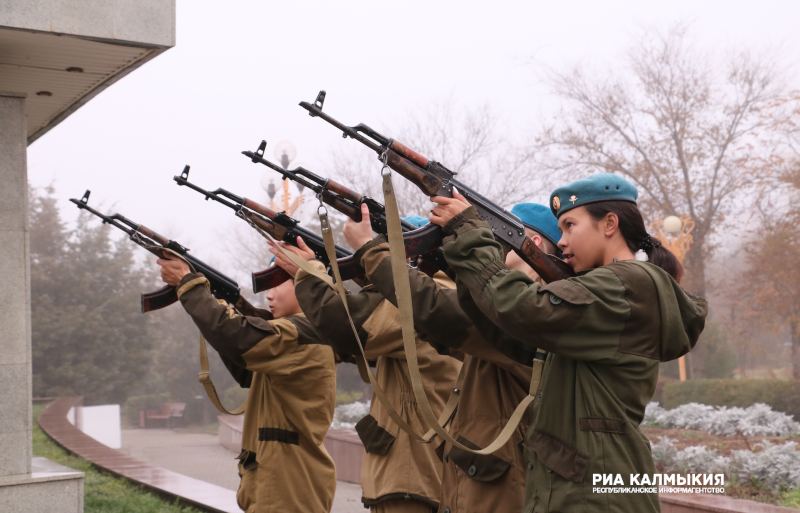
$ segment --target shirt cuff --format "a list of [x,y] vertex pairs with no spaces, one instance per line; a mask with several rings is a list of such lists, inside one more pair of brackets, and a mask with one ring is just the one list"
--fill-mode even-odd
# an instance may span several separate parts
[[485,226],[488,227],[488,223],[481,218],[477,210],[474,206],[471,206],[466,209],[455,216],[443,226],[443,233],[447,236],[456,235],[473,228]]
[[376,246],[384,243],[388,243],[388,239],[383,235],[379,235],[370,241],[365,244],[354,253],[354,259],[362,268],[366,268],[364,264],[363,259],[366,253],[371,249]]
[[202,284],[204,284],[207,290],[210,290],[210,285],[208,281],[202,273],[189,273],[182,278],[177,288],[177,296],[180,300],[181,296],[196,286]]

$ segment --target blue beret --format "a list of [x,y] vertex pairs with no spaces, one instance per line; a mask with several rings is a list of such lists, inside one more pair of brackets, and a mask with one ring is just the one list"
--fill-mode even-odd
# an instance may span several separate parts
[[558,220],[546,206],[534,203],[521,203],[516,205],[511,209],[511,213],[519,217],[523,224],[539,233],[555,245],[556,245],[561,238],[561,233],[558,227]]
[[418,227],[423,227],[429,223],[429,219],[421,216],[409,216],[402,219]]
[[557,217],[574,208],[585,204],[603,201],[627,201],[636,203],[638,196],[638,191],[636,187],[622,177],[612,174],[601,173],[590,176],[584,179],[575,181],[568,185],[557,188],[551,195],[550,200],[551,212]]

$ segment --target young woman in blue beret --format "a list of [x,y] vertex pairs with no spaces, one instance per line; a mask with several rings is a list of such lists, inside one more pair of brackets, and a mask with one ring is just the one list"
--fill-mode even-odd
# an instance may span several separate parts
[[[636,204],[638,193],[634,186],[616,175],[598,174],[555,190],[549,202],[561,233],[558,246],[577,276],[544,285],[505,265],[502,247],[494,240],[491,229],[460,194],[452,198],[435,197],[430,219],[445,230],[444,254],[456,277],[464,310],[485,315],[485,322],[475,322],[490,343],[528,366],[535,347],[548,352],[542,379],[531,413],[532,419],[524,445],[529,467],[525,510],[534,512],[661,511],[656,488],[651,487],[655,472],[649,442],[639,427],[656,386],[659,362],[673,360],[687,353],[695,344],[703,328],[707,310],[706,300],[687,293],[678,285],[683,271],[678,259],[649,234]],[[642,487],[639,493],[603,493],[599,488],[610,479],[625,486]],[[641,249],[649,261],[637,261],[635,255]]]

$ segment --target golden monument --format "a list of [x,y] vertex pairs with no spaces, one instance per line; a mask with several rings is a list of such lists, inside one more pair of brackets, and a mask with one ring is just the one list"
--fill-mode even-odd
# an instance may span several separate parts
[[[269,206],[272,210],[285,212],[287,216],[292,216],[296,210],[300,207],[303,201],[303,191],[304,187],[300,184],[296,184],[298,191],[297,197],[292,201],[289,183],[289,179],[284,179],[282,185],[283,194],[280,203],[275,201],[277,189],[273,180],[274,176],[268,169],[262,177],[261,182],[262,187],[267,193],[270,199],[270,204]],[[274,155],[284,169],[289,169],[289,164],[295,159],[297,152],[295,146],[289,141],[281,141],[275,145]]]
[[[662,219],[659,218],[651,224],[651,228],[657,237],[661,240],[662,244],[674,254],[682,264],[683,260],[693,241],[693,237],[691,234],[695,226],[695,222],[687,215],[684,214],[679,217],[674,215]],[[679,365],[680,381],[686,381],[686,371],[685,356],[679,357]]]

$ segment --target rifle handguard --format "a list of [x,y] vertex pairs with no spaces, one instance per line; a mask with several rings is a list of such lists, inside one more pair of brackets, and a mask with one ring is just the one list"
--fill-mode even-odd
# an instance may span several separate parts
[[415,185],[427,196],[436,196],[442,180],[426,172],[411,161],[395,152],[391,150],[387,150],[387,165]]
[[392,140],[390,147],[392,150],[411,161],[415,164],[423,168],[428,168],[429,160],[420,154],[402,144],[395,140]]
[[524,261],[533,268],[542,279],[547,283],[568,278],[575,275],[574,270],[568,264],[554,256],[546,253],[540,248],[528,237],[526,237],[521,248],[518,252]]
[[343,198],[352,202],[359,206],[362,201],[362,195],[350,189],[339,183],[332,180],[328,180],[324,188],[337,194]]

